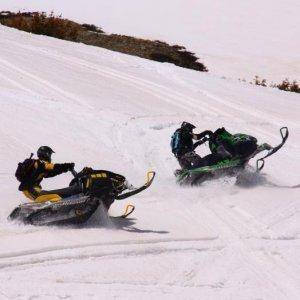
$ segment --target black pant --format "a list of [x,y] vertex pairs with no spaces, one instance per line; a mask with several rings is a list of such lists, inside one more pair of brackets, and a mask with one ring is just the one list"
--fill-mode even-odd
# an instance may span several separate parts
[[61,198],[66,198],[71,196],[76,195],[82,192],[80,187],[78,185],[75,185],[65,188],[53,190],[45,191],[46,190],[41,190],[40,195],[54,194],[58,194]]
[[48,195],[57,195],[62,198],[65,198],[70,197],[74,195],[76,195],[82,192],[81,188],[77,185],[75,185],[65,188],[53,190],[42,190],[38,187],[33,187],[29,188],[23,192],[30,194],[31,198],[36,199],[41,196]]
[[198,167],[210,166],[216,164],[221,161],[225,159],[224,156],[222,156],[218,154],[210,154],[202,158],[197,167],[200,168]]
[[193,151],[191,152],[185,153],[185,154],[179,157],[177,157],[179,163],[182,169],[190,169],[197,168],[201,161],[201,157]]
[[213,165],[224,159],[224,157],[218,154],[210,154],[202,158],[197,154],[194,152],[189,152],[180,157],[178,157],[178,161],[182,169],[192,169],[207,166]]

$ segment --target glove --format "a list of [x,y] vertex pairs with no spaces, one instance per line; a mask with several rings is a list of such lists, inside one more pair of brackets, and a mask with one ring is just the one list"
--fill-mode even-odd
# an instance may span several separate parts
[[193,145],[193,150],[194,150],[199,146],[203,144],[209,140],[206,136],[204,137]]
[[68,170],[70,171],[74,169],[75,165],[75,163],[66,163],[65,165]]

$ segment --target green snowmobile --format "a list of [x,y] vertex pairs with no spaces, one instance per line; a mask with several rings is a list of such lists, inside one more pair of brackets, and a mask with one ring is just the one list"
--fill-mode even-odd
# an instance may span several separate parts
[[[282,140],[281,143],[274,147],[266,143],[259,145],[257,143],[257,139],[251,136],[244,134],[231,134],[223,128],[219,129],[208,138],[204,138],[201,143],[198,142],[199,145],[209,140],[209,146],[212,154],[208,155],[207,158],[216,157],[220,157],[217,160],[205,159],[192,168],[185,168],[175,171],[175,175],[179,184],[198,185],[207,180],[217,178],[224,175],[231,176],[239,176],[246,167],[251,159],[263,151],[267,151],[266,155],[256,160],[256,168],[255,172],[260,172],[263,168],[265,163],[265,159],[278,151],[285,143],[289,135],[288,127],[282,127],[280,130]],[[229,155],[217,155],[220,147]],[[215,163],[210,163],[212,161]]]

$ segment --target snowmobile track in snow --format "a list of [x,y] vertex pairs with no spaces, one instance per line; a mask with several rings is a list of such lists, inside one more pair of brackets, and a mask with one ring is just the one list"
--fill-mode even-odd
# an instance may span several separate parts
[[[233,81],[149,61],[93,47],[23,33],[0,27],[0,74],[1,82],[0,97],[2,114],[0,134],[4,142],[2,148],[5,166],[2,179],[8,182],[3,198],[4,210],[1,216],[0,238],[3,242],[0,253],[0,292],[8,297],[26,299],[37,296],[51,298],[86,298],[106,291],[132,299],[170,297],[197,299],[202,295],[206,299],[299,299],[299,264],[298,203],[299,195],[296,189],[283,189],[280,185],[299,184],[299,174],[291,172],[299,165],[299,133],[300,125],[296,110],[299,106],[295,94],[241,84]],[[3,219],[21,197],[14,191],[16,187],[12,177],[16,158],[36,147],[38,135],[57,146],[57,160],[71,159],[83,164],[86,153],[90,162],[120,168],[138,182],[146,167],[157,168],[157,180],[150,192],[136,199],[136,219],[120,226],[101,228],[98,223],[86,228],[38,228],[10,225]],[[205,184],[200,188],[179,188],[171,174],[177,163],[170,153],[169,138],[175,127],[184,119],[203,127],[215,128],[222,125],[256,135],[259,141],[277,144],[279,137],[277,131],[282,124],[291,127],[290,139],[283,151],[267,165],[276,171],[268,173],[268,180],[274,174],[277,189],[263,185],[250,189],[239,189],[227,178],[214,183]],[[44,117],[35,122],[35,116],[44,113]],[[116,209],[113,215],[121,210],[116,202]],[[24,139],[24,131],[32,133]]]

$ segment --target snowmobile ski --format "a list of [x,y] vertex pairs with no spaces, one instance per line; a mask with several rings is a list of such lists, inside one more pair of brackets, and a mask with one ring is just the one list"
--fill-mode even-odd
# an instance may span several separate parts
[[[265,149],[261,150],[269,150],[267,154],[261,158],[257,160],[256,165],[257,171],[261,171],[263,168],[265,163],[264,159],[274,154],[280,149],[282,148],[288,138],[289,134],[289,132],[288,127],[283,127],[280,129],[280,133],[282,138],[282,142],[276,146],[275,147],[271,147],[271,146],[267,144],[262,144],[265,145]],[[267,147],[268,146],[270,147]]]
[[135,206],[131,204],[127,204],[122,215],[116,216],[110,216],[111,219],[124,219],[126,218],[134,212],[135,208]]
[[126,218],[131,214],[134,212],[135,208],[135,206],[131,204],[127,204],[124,212],[120,217],[121,218]]
[[151,185],[153,181],[156,174],[154,171],[149,171],[147,174],[147,178],[145,184],[140,187],[133,190],[116,196],[115,199],[118,200],[122,200],[137,194],[146,189]]

